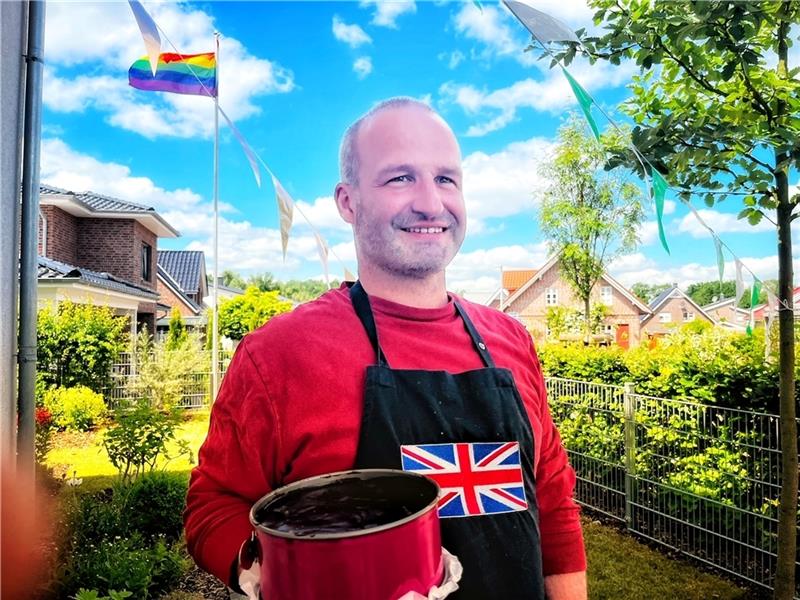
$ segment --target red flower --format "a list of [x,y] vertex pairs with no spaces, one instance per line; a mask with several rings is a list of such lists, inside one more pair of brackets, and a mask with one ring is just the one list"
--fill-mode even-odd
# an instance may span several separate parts
[[41,407],[37,407],[35,410],[35,421],[37,426],[42,427],[51,426],[53,419],[51,412],[47,408]]

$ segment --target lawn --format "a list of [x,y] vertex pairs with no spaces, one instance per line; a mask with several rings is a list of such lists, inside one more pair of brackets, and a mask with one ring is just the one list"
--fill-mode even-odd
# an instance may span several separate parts
[[[109,486],[118,473],[109,460],[103,444],[103,429],[94,432],[80,433],[61,432],[55,435],[53,446],[47,456],[46,465],[52,469],[54,476],[70,478],[75,477],[83,480],[83,484],[91,491]],[[198,449],[205,438],[208,427],[209,411],[192,411],[187,413],[185,419],[176,433],[177,440],[187,440],[192,450],[192,457],[181,456],[173,460],[161,461],[160,466],[169,471],[188,473],[196,462]],[[168,448],[170,453],[177,454],[177,443],[171,443]]]
[[[583,523],[588,557],[590,599],[595,600],[609,599],[620,600],[647,600],[655,598],[680,598],[684,600],[704,600],[709,599],[730,600],[750,598],[747,591],[721,578],[703,571],[684,561],[671,558],[641,543],[624,533],[585,518]],[[61,434],[56,437],[54,447],[47,456],[47,464],[59,476],[82,478],[83,482],[78,489],[84,493],[110,486],[117,472],[110,463],[102,446],[102,430],[87,434]],[[188,413],[176,436],[189,442],[195,460],[200,446],[205,437],[208,425],[208,411]],[[193,465],[186,456],[163,464],[166,470],[188,473]],[[202,595],[189,595],[184,597],[202,600]]]

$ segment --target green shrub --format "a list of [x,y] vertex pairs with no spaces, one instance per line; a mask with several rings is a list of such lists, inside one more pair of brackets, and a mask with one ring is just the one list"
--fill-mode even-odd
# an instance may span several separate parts
[[578,345],[566,346],[547,344],[538,351],[544,372],[548,376],[619,385],[632,381],[638,393],[670,399],[681,399],[742,409],[777,412],[778,390],[778,375],[775,362],[767,356],[763,330],[756,330],[752,336],[714,328],[689,324],[660,339],[658,345],[652,349],[642,345],[626,352],[614,347],[608,348]]
[[103,396],[84,386],[78,386],[69,388],[61,387],[52,388],[44,393],[43,402],[44,407],[48,410],[52,417],[53,422],[60,428],[82,431],[89,430],[103,418],[106,412],[106,407]]
[[127,590],[119,591],[113,589],[109,590],[108,595],[101,596],[97,590],[88,590],[81,588],[73,598],[76,600],[124,600],[133,596],[133,594]]
[[39,311],[37,325],[37,351],[38,371],[44,385],[69,387],[81,385],[86,386],[97,392],[110,384],[112,366],[118,354],[125,347],[128,325],[127,318],[114,315],[110,308],[64,301],[54,307],[45,308]]
[[[192,455],[185,440],[175,441],[176,431],[181,422],[182,416],[179,409],[164,411],[152,406],[144,399],[136,404],[132,408],[122,407],[115,412],[115,424],[106,431],[103,443],[111,462],[118,470],[123,482],[128,482],[146,472],[154,470],[160,458],[168,460],[187,453]],[[179,446],[179,453],[175,456],[170,456],[166,446],[173,441]]]
[[128,538],[121,537],[75,548],[69,562],[66,566],[63,584],[65,593],[71,594],[82,588],[96,588],[99,582],[108,589],[122,589],[130,591],[133,597],[139,599],[155,598],[172,588],[185,571],[188,565],[179,547],[168,547],[163,540],[158,540],[153,546],[148,546],[138,534],[134,533]]
[[68,533],[62,563],[58,597],[72,597],[83,588],[84,598],[93,598],[91,590],[109,590],[108,595],[115,600],[110,590],[129,590],[134,598],[153,598],[172,588],[188,567],[184,552],[177,541],[180,536],[180,522],[187,482],[184,476],[158,476],[136,481],[132,484],[121,484],[94,494],[74,496],[67,500],[66,508]]
[[209,354],[202,349],[202,344],[196,335],[188,336],[173,349],[169,349],[168,342],[154,342],[149,334],[145,330],[137,336],[135,359],[137,366],[137,376],[128,380],[127,384],[133,397],[146,400],[152,405],[160,409],[169,410],[177,406],[184,395],[196,388],[195,374],[210,372]]
[[185,500],[188,482],[185,475],[167,472],[154,471],[134,480],[126,492],[125,510],[130,528],[149,539],[154,539],[161,536],[168,542],[174,542],[180,538],[183,526],[182,514],[185,507]]
[[576,344],[564,346],[557,344],[547,344],[538,351],[544,372],[548,376],[620,385],[626,380],[628,373],[624,360],[625,356],[623,351],[618,348],[605,348],[597,346],[585,346],[581,344]]

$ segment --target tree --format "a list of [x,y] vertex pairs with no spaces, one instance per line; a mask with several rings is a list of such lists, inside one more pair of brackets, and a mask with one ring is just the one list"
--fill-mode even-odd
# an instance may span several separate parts
[[252,275],[248,280],[247,285],[256,287],[262,291],[272,291],[280,289],[280,284],[275,280],[273,275],[268,272],[264,272],[264,273]]
[[[225,286],[244,290],[246,288],[247,284],[242,275],[230,269],[226,269],[219,275],[220,279],[220,284]],[[209,286],[213,286],[213,275],[207,275],[207,282]]]
[[671,287],[671,284],[649,284],[638,282],[631,286],[631,291],[639,298],[647,303],[651,302],[655,298],[662,292]]
[[[721,282],[717,281],[700,282],[689,285],[686,292],[691,299],[701,307],[714,302],[735,296],[735,281],[731,280]],[[750,299],[747,298],[748,308]]]
[[262,292],[258,288],[251,286],[246,289],[244,294],[220,303],[218,317],[220,334],[235,340],[239,340],[246,334],[261,326],[274,316],[291,310],[292,304],[279,298],[277,291]]
[[172,307],[171,316],[169,324],[169,328],[165,345],[167,350],[177,350],[188,341],[188,334],[180,312],[177,307]]
[[[796,515],[798,487],[797,429],[796,424],[792,285],[793,281],[791,222],[797,214],[798,193],[789,198],[790,169],[800,169],[800,82],[797,68],[789,70],[788,49],[791,44],[790,29],[800,21],[800,1],[763,0],[758,2],[668,2],[593,0],[596,22],[604,24],[601,37],[587,36],[580,30],[581,44],[567,42],[555,55],[567,65],[578,52],[587,54],[591,62],[602,59],[619,65],[622,60],[633,60],[642,69],[631,85],[633,95],[622,107],[636,122],[631,141],[685,201],[700,196],[710,207],[732,195],[740,197],[743,206],[739,217],[756,226],[763,218],[775,223],[778,240],[779,284],[778,296],[785,309],[779,312],[780,432],[782,452],[782,480],[778,532],[778,561],[774,590],[775,598],[790,600],[795,592]],[[630,153],[619,152],[613,162],[643,169]]]
[[[289,299],[299,302],[303,302],[315,299],[323,293],[328,290],[328,285],[323,281],[310,279],[308,280],[290,280],[280,284],[280,294]],[[340,283],[336,280],[331,281],[331,287],[338,287]]]
[[552,182],[542,198],[540,224],[552,252],[558,253],[562,272],[583,304],[583,313],[587,341],[591,327],[590,297],[594,286],[603,273],[608,262],[621,253],[632,250],[637,244],[637,228],[643,217],[639,190],[635,185],[625,182],[615,174],[602,172],[606,153],[597,142],[586,134],[582,121],[573,115],[559,131],[559,142],[554,155],[543,167],[542,172]]

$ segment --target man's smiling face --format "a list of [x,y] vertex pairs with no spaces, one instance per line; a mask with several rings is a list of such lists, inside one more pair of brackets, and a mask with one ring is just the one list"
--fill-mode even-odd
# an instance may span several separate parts
[[461,156],[458,144],[452,132],[440,117],[419,107],[403,106],[384,110],[365,121],[359,130],[356,145],[359,159],[358,184],[349,186],[354,214],[353,225],[359,264],[371,266],[400,277],[424,278],[443,271],[456,254],[464,238],[466,219],[462,188]]

